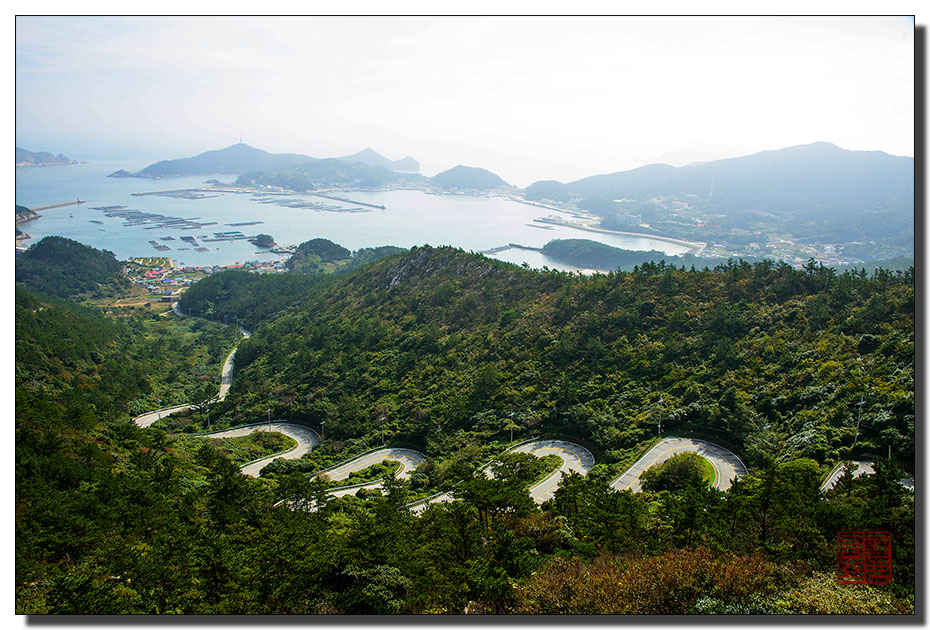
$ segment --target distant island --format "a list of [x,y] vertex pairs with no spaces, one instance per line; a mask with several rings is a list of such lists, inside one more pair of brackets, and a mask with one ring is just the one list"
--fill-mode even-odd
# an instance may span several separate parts
[[428,180],[424,176],[413,173],[402,173],[379,166],[373,166],[360,162],[351,162],[330,158],[296,165],[288,169],[273,171],[253,171],[244,173],[237,178],[233,185],[243,187],[273,187],[296,192],[307,192],[316,190],[338,188],[381,188],[392,185],[422,186]]
[[35,152],[29,151],[20,147],[16,147],[16,166],[36,166],[59,165],[66,165],[79,164],[79,162],[71,159],[62,154],[55,155],[48,152]]
[[[289,153],[274,154],[242,143],[238,143],[222,149],[205,152],[192,157],[160,161],[150,165],[137,172],[131,172],[121,169],[109,175],[111,177],[132,177],[156,179],[181,176],[215,174],[237,174],[263,172],[278,172],[325,160],[301,154]],[[356,154],[339,158],[329,158],[329,161],[334,161],[380,168],[393,172],[404,172],[415,173],[419,171],[419,163],[410,156],[401,160],[393,161],[368,148]]]
[[157,162],[134,174],[120,170],[110,176],[155,178],[220,173],[237,175],[232,186],[298,194],[328,190],[418,188],[432,193],[505,194],[516,200],[570,215],[552,215],[538,220],[582,229],[676,239],[706,245],[694,253],[713,258],[772,258],[802,265],[811,255],[830,265],[859,264],[870,261],[913,256],[914,212],[913,158],[894,156],[878,151],[849,151],[825,141],[679,167],[657,163],[625,171],[594,175],[566,183],[544,179],[520,190],[486,169],[459,165],[430,177],[418,174],[419,165],[412,157],[393,161],[368,148],[348,157],[320,159],[300,154],[273,154],[241,143],[188,158]]
[[247,171],[271,171],[289,168],[302,163],[316,161],[311,156],[287,153],[283,154],[273,154],[239,142],[224,149],[205,152],[193,157],[160,161],[146,167],[135,173],[128,172],[122,169],[110,174],[109,177],[134,177],[155,179],[193,175],[222,174],[240,174]]
[[469,167],[460,165],[442,172],[434,176],[431,180],[445,189],[472,190],[485,191],[510,186],[505,181],[495,174],[483,168]]

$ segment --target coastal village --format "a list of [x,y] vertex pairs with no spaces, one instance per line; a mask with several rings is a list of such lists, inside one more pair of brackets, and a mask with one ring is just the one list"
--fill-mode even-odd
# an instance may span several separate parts
[[255,273],[286,273],[285,260],[267,261],[252,261],[238,262],[228,265],[202,266],[175,266],[170,258],[158,257],[145,257],[143,258],[130,258],[123,270],[132,283],[146,291],[149,297],[162,302],[174,302],[183,294],[190,285],[202,278],[222,271],[238,269]]

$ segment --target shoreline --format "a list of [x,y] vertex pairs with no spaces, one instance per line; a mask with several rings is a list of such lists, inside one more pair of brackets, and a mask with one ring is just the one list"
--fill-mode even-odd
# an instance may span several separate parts
[[684,246],[689,248],[688,253],[699,255],[706,247],[706,243],[688,241],[671,237],[640,233],[610,230],[602,228],[579,224],[571,222],[548,218],[540,218],[539,221],[590,232],[620,235],[663,241]]
[[[706,243],[689,241],[672,237],[641,233],[612,230],[544,217],[537,217],[538,221],[591,232],[635,237],[662,241],[687,247],[690,254],[700,255],[706,247]],[[237,193],[301,195],[311,195],[325,197],[327,192],[350,193],[354,191],[335,188],[301,192],[288,189],[283,189],[279,191],[263,191],[250,187],[238,187],[230,185],[217,186],[213,185],[192,190]],[[559,208],[517,198],[510,195],[499,195],[511,201],[548,210],[575,215],[580,213],[576,210]],[[404,187],[396,189],[389,188],[361,191],[365,192],[389,192],[393,190],[412,190],[430,194],[447,195],[455,195],[455,193],[438,192],[428,187]]]
[[[349,194],[353,192],[374,193],[389,193],[400,190],[416,192],[423,194],[437,194],[444,197],[457,197],[455,193],[437,190],[431,187],[419,186],[388,187],[373,189],[362,189],[350,187],[328,187],[317,190],[300,192],[286,189],[261,189],[250,186],[237,186],[226,183],[217,182],[212,184],[205,184],[183,187],[167,187],[156,190],[130,192],[131,197],[144,197],[169,194],[173,196],[179,193],[216,193],[258,195],[273,197],[286,197],[292,195],[304,195],[328,198],[333,198],[332,195]],[[541,229],[546,229],[545,223],[601,234],[625,236],[671,243],[684,247],[689,253],[697,253],[703,250],[706,244],[687,241],[666,236],[610,230],[556,216],[534,218],[535,225],[526,224]],[[560,213],[564,213],[587,221],[591,220],[568,208],[563,209],[525,201],[517,198],[510,194],[490,194],[494,191],[487,191],[481,197],[498,197],[503,200]],[[42,210],[83,203],[77,200],[42,206],[38,208]],[[17,240],[18,245],[23,246],[35,240],[32,235],[26,235]],[[141,251],[133,251],[131,257],[145,257],[147,252]],[[541,248],[517,247],[521,249],[532,249],[537,251]],[[588,273],[599,271],[595,269],[584,269]],[[365,202],[366,205],[381,207],[374,203]],[[511,249],[514,245],[510,243],[506,248]]]

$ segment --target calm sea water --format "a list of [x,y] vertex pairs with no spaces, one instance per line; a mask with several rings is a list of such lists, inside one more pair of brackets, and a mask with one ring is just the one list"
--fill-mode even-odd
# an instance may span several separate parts
[[[314,238],[326,238],[351,249],[380,246],[449,245],[479,252],[512,243],[540,247],[552,239],[584,238],[631,250],[657,250],[676,255],[687,248],[660,240],[595,233],[559,226],[543,229],[532,219],[554,214],[548,210],[504,199],[453,195],[432,195],[420,191],[350,192],[332,194],[357,201],[386,206],[384,210],[361,207],[365,212],[336,212],[282,207],[257,202],[252,195],[227,193],[204,199],[182,199],[158,196],[131,196],[135,192],[201,187],[210,176],[183,177],[159,180],[105,177],[116,169],[138,170],[146,164],[96,162],[77,165],[16,168],[16,204],[33,208],[80,198],[83,204],[40,211],[42,217],[19,226],[33,238],[23,243],[27,246],[48,235],[61,235],[97,248],[111,250],[120,260],[136,256],[169,256],[179,265],[221,265],[252,260],[271,261],[282,257],[262,252],[246,241],[202,242],[202,236],[213,237],[213,233],[239,230],[247,235],[271,234],[279,245],[292,245]],[[162,228],[144,229],[152,224],[126,226],[124,218],[108,218],[94,206],[116,206],[217,224],[192,230]],[[533,251],[511,249],[496,253],[494,257],[519,264],[526,263],[535,268],[576,269]],[[348,208],[360,207],[309,195],[286,197]],[[179,238],[193,235],[209,252],[195,252]],[[157,252],[150,243],[153,239],[170,247],[169,251]],[[228,227],[228,223],[263,221],[257,225]],[[214,178],[229,183],[236,177],[219,175]],[[160,240],[171,235],[175,240]]]

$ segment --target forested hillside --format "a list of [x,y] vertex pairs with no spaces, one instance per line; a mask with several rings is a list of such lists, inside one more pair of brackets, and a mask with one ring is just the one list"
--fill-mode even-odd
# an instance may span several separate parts
[[[454,434],[502,424],[512,412],[550,432],[577,436],[600,447],[611,460],[655,433],[659,418],[671,430],[701,432],[730,442],[746,453],[751,465],[806,456],[827,464],[857,452],[894,453],[908,463],[914,460],[914,290],[912,273],[843,274],[812,264],[802,270],[772,263],[732,263],[713,271],[691,271],[647,263],[633,271],[586,278],[558,272],[539,273],[452,249],[419,248],[404,256],[386,259],[355,274],[262,327],[240,350],[237,384],[226,404],[243,414],[269,403],[279,414],[317,424],[325,419],[332,438],[350,438],[375,430],[376,418],[387,416],[390,435],[426,446]],[[856,404],[864,397],[863,428],[854,447]]]
[[[214,423],[238,424],[272,417],[326,428],[326,442],[307,457],[251,480],[210,443],[198,449],[163,421],[143,430],[128,422],[134,408],[196,395],[198,384],[214,380],[235,333],[233,327],[165,314],[112,320],[87,307],[17,291],[16,609],[18,613],[290,614],[309,613],[905,613],[914,611],[914,496],[897,482],[914,466],[914,271],[835,274],[824,267],[734,263],[706,272],[645,263],[633,272],[589,277],[525,269],[448,248],[402,252],[342,276],[220,274],[193,286],[190,294],[222,315],[257,318],[254,335],[239,345],[235,382],[225,401],[210,406]],[[725,493],[709,487],[700,474],[678,473],[675,482],[638,492],[612,490],[608,483],[653,441],[660,421],[665,433],[694,433],[730,446],[744,456],[750,470]],[[382,441],[421,448],[428,460],[407,482],[386,479],[384,496],[332,498],[303,474]],[[500,452],[512,430],[515,438],[560,434],[590,446],[599,462],[586,477],[568,476],[549,503],[534,505],[526,486],[539,471],[516,458],[501,458],[494,479],[471,472]],[[893,582],[884,587],[842,586],[834,580],[836,534],[848,530],[889,531],[893,538]],[[843,479],[824,495],[818,487],[835,461],[860,453],[885,454],[891,445],[894,460],[877,459],[872,476]],[[455,484],[456,502],[432,505],[417,517],[402,506],[414,495]],[[855,438],[856,403],[865,398],[860,436]],[[184,419],[184,433],[204,420],[196,413]],[[290,508],[300,502],[316,505],[313,511]]]
[[28,248],[15,262],[16,283],[21,283],[38,292],[60,297],[97,297],[127,288],[129,283],[122,275],[122,265],[115,257],[112,252],[97,250],[67,238],[56,236],[48,236]]

